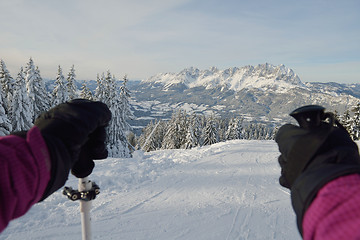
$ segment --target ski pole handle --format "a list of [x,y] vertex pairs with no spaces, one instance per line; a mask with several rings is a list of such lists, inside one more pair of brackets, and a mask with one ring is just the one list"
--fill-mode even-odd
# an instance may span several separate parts
[[330,112],[324,112],[325,108],[321,106],[315,105],[307,105],[294,110],[294,111],[290,113],[290,117],[291,116],[296,119],[300,127],[305,129],[312,130],[318,128],[322,123],[327,121],[331,127],[337,126],[337,127],[347,131],[342,125],[336,117],[334,113]]
[[290,117],[291,116],[296,119],[299,124],[300,127],[307,129],[313,129],[320,126],[321,122],[325,119],[325,114],[324,112],[325,108],[321,106],[315,105],[307,105],[294,110],[294,111],[290,113]]

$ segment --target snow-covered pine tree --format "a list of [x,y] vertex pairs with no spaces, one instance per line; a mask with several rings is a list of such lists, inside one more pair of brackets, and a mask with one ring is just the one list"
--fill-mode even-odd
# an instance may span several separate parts
[[344,127],[348,132],[349,134],[351,133],[352,125],[352,120],[351,116],[350,111],[348,108],[339,118],[339,120]]
[[154,145],[153,136],[152,136],[154,129],[154,124],[152,120],[150,123],[145,126],[142,130],[142,133],[138,140],[138,144],[136,147],[136,149],[140,150],[140,149],[146,152],[152,151],[156,149]]
[[216,123],[216,120],[214,115],[211,115],[211,116],[207,118],[207,120],[205,128],[203,132],[203,144],[206,145],[210,145],[219,142],[218,127]]
[[352,120],[352,126],[350,134],[355,141],[360,139],[360,102],[354,107],[353,107],[351,111],[355,113],[354,114]]
[[187,130],[186,139],[185,138],[184,148],[186,149],[190,149],[194,147],[198,146],[198,141],[196,137],[195,136],[195,132],[193,128],[194,127],[190,125]]
[[110,70],[108,70],[105,77],[103,81],[104,81],[103,88],[104,86],[103,97],[103,102],[109,105],[115,95],[118,97],[118,100],[120,104],[120,99],[118,95],[118,90],[115,81],[115,77],[111,74]]
[[188,126],[189,125],[188,116],[185,110],[180,110],[178,113],[178,123],[177,123],[179,127],[178,128],[179,134],[180,144],[179,148],[182,148],[184,146],[187,132]]
[[187,129],[187,123],[186,114],[184,111],[178,110],[177,112],[172,114],[172,119],[168,122],[168,126],[162,143],[162,149],[179,149],[184,145],[186,137]]
[[127,83],[128,81],[127,76],[126,74],[123,78],[123,83],[120,87],[120,98],[121,108],[123,111],[121,117],[123,118],[122,121],[124,124],[123,128],[126,133],[132,130],[132,128],[128,122],[126,121],[135,119],[135,117],[132,111],[131,110],[129,100],[131,96],[130,93],[131,93],[129,89],[127,87]]
[[12,106],[11,119],[12,127],[13,131],[20,131],[29,130],[32,126],[32,121],[33,111],[29,109],[32,109],[31,101],[27,93],[23,68],[21,68],[16,79],[14,87]]
[[235,139],[242,139],[242,135],[243,123],[243,118],[238,117],[236,118],[235,119],[235,124],[234,128],[236,135],[234,136],[238,138]]
[[204,127],[203,122],[204,124],[204,118],[206,118],[202,115],[200,115],[193,113],[190,118],[190,121],[194,132],[194,136],[196,141],[196,146],[202,146],[202,131]]
[[249,140],[250,139],[251,131],[250,127],[248,125],[244,127],[241,134],[243,139]]
[[[4,136],[10,134],[10,133],[12,130],[12,126],[10,121],[5,111],[5,110],[1,103],[0,106],[0,136]],[[1,92],[0,94],[2,94]]]
[[162,149],[175,149],[180,147],[180,144],[178,143],[177,132],[177,127],[175,123],[175,119],[173,116],[172,118],[168,123],[166,133],[165,133],[163,141],[161,145],[162,145]]
[[273,140],[272,135],[273,137],[273,132],[274,128],[266,127],[265,130],[265,136],[264,140]]
[[106,89],[105,84],[105,76],[103,72],[101,78],[98,73],[97,77],[97,81],[96,79],[97,85],[97,86],[94,93],[94,99],[100,101],[101,101],[105,103],[105,93]]
[[225,135],[227,141],[228,140],[241,139],[242,137],[242,119],[240,118],[230,118],[228,128]]
[[216,123],[218,127],[218,132],[219,142],[226,141],[226,132],[228,128],[228,123],[229,125],[228,119],[218,118],[216,118]]
[[76,77],[74,65],[72,65],[66,79],[67,81],[66,86],[68,94],[68,98],[71,99],[69,100],[77,98],[76,88],[75,83],[75,77]]
[[111,77],[111,74],[107,74],[107,85],[108,89],[107,98],[105,103],[107,104],[109,108],[112,113],[112,118],[107,129],[108,133],[108,139],[107,139],[109,155],[111,157],[131,157],[131,146],[128,142],[123,128],[124,124],[122,121],[123,118],[121,117],[122,113],[121,104],[119,96],[118,90],[115,83],[115,77]]
[[35,119],[35,111],[34,107],[35,99],[35,83],[36,79],[35,66],[32,58],[30,58],[24,71],[25,77],[25,81],[27,94],[30,101],[29,107],[28,111],[31,117],[32,121]]
[[273,129],[272,133],[271,140],[274,140],[276,136],[277,132],[278,134],[279,127],[277,126],[276,125]]
[[66,102],[68,99],[68,95],[65,83],[65,79],[63,75],[60,65],[58,67],[58,72],[56,77],[54,91],[53,89],[52,96],[52,106],[55,106],[62,103]]
[[266,133],[266,129],[264,125],[262,124],[257,124],[257,140],[260,140],[265,139]]
[[189,118],[188,122],[188,126],[184,146],[185,149],[189,149],[194,147],[201,146],[201,139],[202,131],[201,120],[201,116],[197,115],[194,113],[192,113]]
[[35,68],[34,92],[33,106],[34,110],[34,117],[33,121],[42,113],[46,111],[51,107],[50,104],[50,98],[49,94],[46,89],[44,81],[40,75],[40,71],[38,67]]
[[228,128],[225,134],[225,135],[226,140],[230,140],[237,139],[235,138],[233,132],[234,134],[233,128],[234,130],[234,118],[231,118],[229,121]]
[[2,92],[2,97],[1,97],[3,105],[4,110],[7,115],[11,110],[10,109],[12,99],[14,80],[11,76],[10,73],[7,68],[4,61],[1,58],[0,63],[0,81]]
[[152,120],[144,129],[143,127],[142,133],[138,139],[136,149],[141,149],[146,152],[151,151],[158,150],[162,148],[162,144],[167,126],[167,122],[165,122],[161,120],[158,120],[154,123]]
[[91,100],[95,99],[93,97],[92,91],[91,93],[90,89],[87,86],[85,82],[82,85],[80,94],[80,98]]
[[12,108],[9,105],[10,102],[8,102],[6,96],[2,96],[6,94],[7,85],[8,81],[10,83],[11,79],[9,79],[10,75],[6,68],[5,64],[1,59],[0,70],[0,82],[1,86],[0,93],[0,99],[3,99],[2,100],[0,104],[0,136],[9,135],[12,130],[12,126],[10,121],[8,117],[9,113],[4,109],[8,110]]

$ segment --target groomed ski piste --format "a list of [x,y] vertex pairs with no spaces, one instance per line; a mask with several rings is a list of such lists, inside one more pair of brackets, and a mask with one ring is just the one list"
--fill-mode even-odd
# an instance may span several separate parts
[[[93,202],[91,211],[93,239],[146,240],[186,240],[279,239],[301,239],[296,227],[295,216],[291,207],[289,191],[281,187],[278,182],[280,171],[277,161],[279,153],[275,141],[264,141],[234,140],[188,150],[164,150],[145,153],[141,151],[136,151],[133,158],[127,159],[110,158],[96,162],[96,166],[89,178],[100,186],[101,192]],[[59,190],[43,202],[36,205],[24,216],[11,222],[7,229],[0,236],[0,240],[37,239],[81,239],[81,225],[79,203],[71,201]],[[77,189],[78,180],[71,176],[66,185]]]

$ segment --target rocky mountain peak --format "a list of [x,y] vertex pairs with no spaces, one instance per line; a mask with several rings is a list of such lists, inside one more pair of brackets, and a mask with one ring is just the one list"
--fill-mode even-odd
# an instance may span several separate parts
[[264,90],[270,89],[276,91],[283,92],[296,87],[307,88],[305,84],[302,83],[299,77],[295,74],[293,70],[281,64],[277,66],[267,63],[254,66],[249,65],[244,67],[236,67],[220,70],[218,68],[214,67],[204,70],[200,70],[197,68],[192,67],[184,69],[178,73],[163,73],[157,74],[142,82],[145,83],[159,83],[163,85],[165,89],[171,88],[171,86],[182,84],[189,88],[202,86],[208,89],[216,88],[220,86],[225,87],[231,90],[238,91],[245,89],[249,89],[256,88]]

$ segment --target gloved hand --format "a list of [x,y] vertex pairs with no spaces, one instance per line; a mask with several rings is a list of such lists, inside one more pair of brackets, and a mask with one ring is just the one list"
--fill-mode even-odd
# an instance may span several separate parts
[[289,124],[282,126],[279,130],[275,138],[281,153],[279,157],[279,163],[281,167],[281,175],[279,181],[281,185],[291,190],[291,197],[293,207],[297,216],[298,228],[302,234],[302,222],[305,211],[310,205],[317,193],[325,184],[338,177],[353,173],[360,173],[360,159],[357,145],[351,139],[348,133],[342,126],[334,127],[327,123],[323,122],[319,127],[311,130],[302,128]]
[[107,151],[105,143],[106,135],[105,127],[107,126],[111,118],[111,112],[104,103],[91,101],[83,99],[76,99],[57,106],[42,114],[34,123],[39,129],[47,145],[51,158],[51,179],[43,196],[43,200],[52,193],[64,185],[68,177],[71,168],[73,173],[76,177],[86,177],[91,173],[94,167],[93,159],[103,159],[107,157]]

